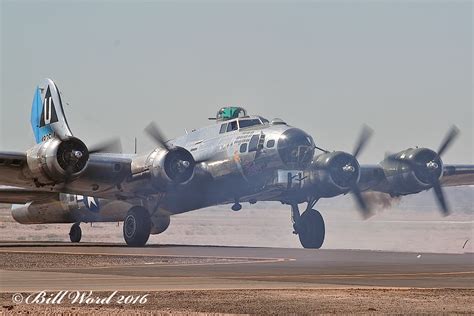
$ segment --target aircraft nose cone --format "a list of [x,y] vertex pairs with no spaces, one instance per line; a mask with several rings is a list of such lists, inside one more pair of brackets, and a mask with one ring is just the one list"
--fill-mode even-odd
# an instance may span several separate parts
[[286,166],[290,168],[304,168],[308,166],[312,159],[314,154],[314,144],[312,138],[308,134],[301,130],[296,128],[292,128],[287,130],[279,137],[277,145],[278,152],[281,159]]

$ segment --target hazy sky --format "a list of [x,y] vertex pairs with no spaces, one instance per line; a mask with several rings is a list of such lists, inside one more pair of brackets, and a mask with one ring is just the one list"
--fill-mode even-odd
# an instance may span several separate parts
[[367,123],[377,132],[361,158],[361,163],[373,163],[382,160],[386,151],[396,151],[415,145],[437,148],[450,124],[456,124],[463,133],[444,158],[446,162],[473,163],[473,5],[471,1],[429,2],[294,2],[248,1],[242,3],[192,2],[63,2],[1,1],[1,70],[0,149],[24,150],[34,143],[29,124],[29,115],[35,86],[45,77],[51,77],[61,90],[66,113],[73,132],[89,144],[114,136],[122,136],[125,151],[132,151],[133,136],[139,136],[139,150],[151,149],[151,144],[142,133],[143,127],[154,119],[170,139],[179,135],[185,130],[212,123],[207,120],[223,105],[234,104],[244,106],[251,114],[260,114],[268,118],[280,117],[312,134],[317,144],[328,149],[351,150],[362,124]]

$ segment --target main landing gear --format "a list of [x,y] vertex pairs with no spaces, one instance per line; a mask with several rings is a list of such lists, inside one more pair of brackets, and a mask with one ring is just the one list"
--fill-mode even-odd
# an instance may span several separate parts
[[152,226],[150,216],[148,210],[142,207],[137,206],[131,208],[128,212],[125,218],[123,226],[123,232],[124,238],[128,246],[140,247],[145,245],[149,238]]
[[291,205],[292,211],[292,219],[294,231],[295,234],[298,234],[300,241],[301,245],[305,248],[315,249],[319,249],[323,244],[325,236],[325,226],[323,218],[320,213],[316,210],[311,208],[315,205],[311,203],[304,212],[300,215],[299,209],[297,204]]
[[80,242],[82,235],[82,231],[80,227],[80,223],[78,222],[72,225],[69,233],[70,239],[71,242],[76,243]]

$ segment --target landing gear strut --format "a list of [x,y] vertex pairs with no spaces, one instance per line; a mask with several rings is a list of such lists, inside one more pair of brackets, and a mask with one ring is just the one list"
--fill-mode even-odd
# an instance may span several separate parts
[[294,232],[296,234],[298,234],[300,241],[301,245],[305,248],[315,249],[319,249],[323,244],[325,236],[325,226],[324,221],[320,213],[316,210],[312,209],[313,205],[309,204],[307,209],[300,216],[299,210],[297,204],[291,206],[292,208],[292,217]]
[[123,226],[123,232],[124,238],[128,246],[140,247],[145,245],[149,237],[151,229],[151,222],[149,213],[147,209],[138,206],[136,207],[132,207],[128,212],[125,218]]
[[82,231],[80,227],[80,223],[74,223],[71,227],[69,234],[71,242],[76,243],[80,242],[82,235]]

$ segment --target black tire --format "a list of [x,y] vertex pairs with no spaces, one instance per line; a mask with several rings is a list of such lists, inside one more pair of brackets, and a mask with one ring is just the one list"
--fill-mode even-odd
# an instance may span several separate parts
[[128,212],[125,218],[123,226],[123,235],[126,242],[128,246],[137,247],[141,247],[145,245],[149,238],[151,227],[151,223],[150,216],[148,212],[145,208],[139,207],[132,207]]
[[305,248],[314,249],[319,249],[323,244],[325,236],[325,224],[322,215],[317,210],[312,209],[304,211],[297,224],[298,229],[297,230],[301,245]]
[[76,223],[72,225],[69,233],[70,239],[71,242],[76,243],[80,242],[82,235],[82,231],[80,227],[79,223]]

